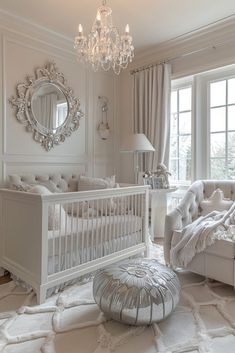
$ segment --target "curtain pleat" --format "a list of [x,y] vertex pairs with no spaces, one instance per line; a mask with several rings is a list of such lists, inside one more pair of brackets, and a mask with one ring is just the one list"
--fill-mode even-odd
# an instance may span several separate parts
[[134,119],[134,133],[144,133],[155,148],[155,153],[142,153],[140,157],[139,164],[142,170],[155,170],[159,163],[164,163],[168,168],[169,160],[169,150],[170,128],[170,103],[171,81],[171,64],[160,64],[133,74],[134,105],[133,109]]

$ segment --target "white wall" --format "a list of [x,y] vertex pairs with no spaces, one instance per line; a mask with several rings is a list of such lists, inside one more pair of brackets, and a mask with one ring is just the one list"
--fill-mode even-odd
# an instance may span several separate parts
[[[4,17],[0,16],[0,60],[1,64],[0,71],[0,116],[0,184],[3,185],[8,174],[15,173],[23,173],[64,172],[68,171],[79,172],[97,176],[111,175],[116,172],[117,135],[118,131],[117,116],[117,95],[118,79],[113,73],[94,73],[77,63],[72,47],[72,43],[56,34],[41,28],[34,27],[15,17]],[[80,98],[81,108],[85,115],[78,130],[65,140],[65,142],[47,152],[38,143],[34,141],[31,133],[26,132],[24,126],[16,120],[15,113],[8,101],[11,96],[16,94],[16,83],[24,82],[27,76],[33,75],[34,70],[51,60],[55,61],[58,68],[64,73],[69,85],[74,91],[74,95]],[[101,140],[97,133],[97,126],[101,118],[101,106],[98,99],[99,95],[107,96],[109,103],[108,119],[112,132],[111,137],[106,141]]]
[[[194,32],[159,45],[155,49],[150,52],[144,52],[139,54],[133,63],[132,69],[159,62],[169,60],[172,66],[172,79],[190,75],[228,65],[235,63],[235,19],[233,18],[226,21],[222,21],[216,25]],[[126,70],[121,74],[120,87],[121,106],[120,123],[121,128],[120,139],[127,133],[133,133],[133,126],[132,122],[133,118],[132,107],[132,80],[130,70]],[[119,179],[123,182],[132,182],[134,179],[132,157],[122,154],[120,156],[120,168],[121,174]]]

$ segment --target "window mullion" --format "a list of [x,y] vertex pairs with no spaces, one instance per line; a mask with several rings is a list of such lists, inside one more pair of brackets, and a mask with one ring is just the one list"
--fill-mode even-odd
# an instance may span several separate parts
[[179,149],[179,88],[177,91],[177,175],[179,181],[180,178],[180,166]]
[[228,80],[226,80],[226,112],[225,110],[226,118],[225,116],[226,120],[226,124],[225,141],[225,149],[226,153],[225,160],[226,173],[226,177],[228,177]]

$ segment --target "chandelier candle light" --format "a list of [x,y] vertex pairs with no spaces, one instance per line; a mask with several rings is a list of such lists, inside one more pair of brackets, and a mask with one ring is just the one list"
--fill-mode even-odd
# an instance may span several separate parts
[[96,18],[94,22],[90,33],[86,37],[83,33],[83,28],[80,23],[78,27],[78,35],[75,39],[74,48],[77,50],[78,60],[84,63],[92,64],[91,65],[94,71],[97,71],[100,67],[106,71],[108,71],[111,67],[116,74],[121,73],[121,69],[125,69],[132,60],[134,56],[134,47],[132,43],[132,37],[130,34],[130,29],[127,23],[124,34],[120,35],[118,29],[112,25],[112,11],[110,7],[106,6],[106,1],[103,0],[102,5],[98,9]]

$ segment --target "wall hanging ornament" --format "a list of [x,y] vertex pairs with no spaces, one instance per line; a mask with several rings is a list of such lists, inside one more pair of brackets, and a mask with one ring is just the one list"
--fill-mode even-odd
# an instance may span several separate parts
[[18,121],[24,125],[27,131],[33,133],[33,137],[35,141],[39,142],[46,151],[50,151],[52,147],[62,142],[76,130],[79,128],[80,120],[84,115],[80,109],[80,102],[78,98],[74,96],[73,91],[68,85],[63,73],[59,71],[54,62],[48,62],[45,66],[37,68],[34,76],[27,77],[26,81],[17,85],[16,90],[18,95],[9,99],[10,104],[16,109],[16,117]]
[[108,122],[108,118],[107,114],[108,110],[108,98],[103,96],[99,96],[98,98],[101,103],[101,121],[99,124],[97,129],[100,137],[101,137],[102,140],[107,140],[109,137],[111,132],[110,129]]

